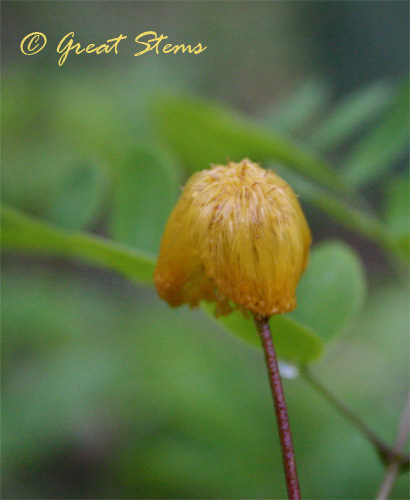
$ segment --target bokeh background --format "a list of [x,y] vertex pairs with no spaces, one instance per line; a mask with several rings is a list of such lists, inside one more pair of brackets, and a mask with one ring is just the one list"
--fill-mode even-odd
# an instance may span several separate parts
[[[150,172],[132,160],[135,150],[148,147],[159,152],[172,169],[176,186],[184,184],[188,168],[158,132],[152,110],[160,94],[178,92],[218,101],[274,130],[279,129],[303,144],[335,106],[357,90],[376,85],[375,104],[387,102],[408,76],[409,10],[408,2],[7,2],[2,2],[2,125],[3,147],[2,200],[10,206],[56,224],[119,239],[156,255],[160,235],[152,229],[165,224],[167,212],[178,195],[150,182]],[[2,264],[3,383],[2,410],[3,498],[284,498],[286,494],[273,411],[261,352],[230,336],[199,311],[173,310],[159,300],[153,288],[135,285],[112,272],[75,260],[40,257],[5,251]],[[368,292],[363,309],[327,347],[312,369],[384,439],[392,444],[408,390],[408,291],[405,271],[396,269],[384,251],[306,203],[315,243],[336,236],[350,243],[359,254],[366,271]],[[299,377],[285,383],[304,498],[318,499],[373,499],[385,472],[369,443]],[[169,36],[169,43],[201,43],[208,48],[200,55],[148,53],[136,58],[135,36],[149,29]],[[405,183],[408,160],[402,153],[362,189],[364,200],[381,214],[388,182]],[[60,39],[71,31],[82,45],[99,44],[122,33],[129,38],[120,44],[119,54],[70,54],[61,68],[55,49]],[[353,140],[362,137],[385,111],[382,106],[340,146],[325,153],[328,160],[339,169]],[[26,57],[19,51],[22,38],[35,30],[47,34],[48,46],[36,56]],[[112,214],[116,207],[128,221],[135,219],[135,236],[116,226]],[[408,475],[398,480],[392,498],[408,498]],[[158,189],[157,205],[143,209],[147,189]],[[120,179],[125,165],[134,170],[137,185]],[[134,198],[136,208],[126,217],[127,201]],[[408,200],[398,207],[406,220]]]

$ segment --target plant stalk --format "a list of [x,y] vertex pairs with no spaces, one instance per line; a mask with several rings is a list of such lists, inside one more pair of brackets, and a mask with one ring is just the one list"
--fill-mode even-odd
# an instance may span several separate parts
[[255,315],[254,318],[259,335],[262,343],[268,374],[276,415],[282,452],[284,468],[289,500],[300,500],[301,498],[295,458],[286,403],[281,381],[276,355],[268,321],[269,318]]
[[403,452],[409,435],[410,413],[410,397],[406,404],[399,426],[397,434],[395,446],[396,458],[393,456],[387,469],[385,478],[384,479],[376,498],[378,500],[387,500],[389,497],[395,482],[401,471],[400,462],[398,458]]
[[374,431],[369,427],[349,408],[340,400],[320,381],[315,377],[306,366],[300,371],[303,378],[330,404],[339,411],[341,415],[353,425],[366,437],[376,450],[382,462],[386,465],[396,461],[399,468],[404,469],[408,468],[409,464],[409,456],[402,451],[398,451],[388,445],[374,433]]

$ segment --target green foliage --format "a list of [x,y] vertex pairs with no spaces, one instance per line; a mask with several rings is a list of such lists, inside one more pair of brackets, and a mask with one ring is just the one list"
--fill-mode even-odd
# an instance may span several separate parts
[[[313,246],[308,267],[297,289],[298,308],[290,314],[273,317],[270,322],[279,357],[297,365],[316,362],[327,348],[318,365],[335,371],[335,383],[346,372],[344,390],[379,429],[381,411],[392,429],[396,422],[405,384],[404,335],[408,302],[406,291],[396,288],[391,279],[364,303],[366,287],[362,258],[347,244],[335,239],[334,220],[346,230],[379,246],[390,260],[404,262],[409,253],[408,204],[408,178],[395,170],[408,145],[408,94],[380,81],[345,97],[331,109],[329,87],[321,81],[309,81],[272,108],[260,124],[215,102],[179,96],[152,98],[148,73],[142,99],[136,99],[134,88],[123,85],[118,93],[127,97],[121,108],[104,82],[95,90],[89,82],[64,87],[49,106],[53,130],[34,131],[53,94],[17,81],[15,87],[7,85],[12,104],[5,106],[5,133],[8,143],[3,174],[2,247],[6,263],[4,364],[7,375],[4,406],[6,477],[9,486],[14,483],[13,470],[25,456],[26,471],[36,471],[37,464],[30,458],[49,453],[44,435],[58,448],[82,441],[81,436],[88,435],[88,422],[118,448],[118,456],[105,462],[119,482],[124,475],[131,477],[123,497],[168,497],[170,489],[177,496],[213,498],[219,496],[271,497],[272,464],[274,460],[274,496],[283,498],[280,455],[271,456],[271,409],[260,352],[247,347],[235,337],[257,347],[259,340],[252,321],[237,313],[215,320],[207,305],[204,312],[167,308],[150,288],[163,227],[176,199],[181,181],[190,173],[210,164],[248,157],[276,170],[294,187],[314,224],[317,213],[330,219],[321,235],[325,240]],[[341,423],[325,405],[312,407],[313,395],[297,379],[288,394],[293,418],[307,496],[330,498],[337,483],[339,490],[367,498],[373,492],[376,458],[349,426]],[[23,254],[71,259],[114,272],[108,276],[93,272],[91,277],[77,268],[65,269],[58,260],[12,259]],[[375,189],[383,175],[388,180],[376,193],[379,203],[374,208],[365,188]],[[325,156],[334,150],[343,169],[339,173]],[[116,273],[143,287],[136,290],[114,275]],[[133,436],[131,441],[116,441],[117,432]],[[373,394],[374,401],[363,403],[363,393]],[[398,387],[384,401],[390,386]],[[151,99],[154,103],[152,117],[148,111]],[[59,107],[58,120],[50,108]],[[347,478],[355,477],[355,491]],[[388,369],[397,361],[397,373]],[[20,116],[29,108],[26,122]],[[153,119],[158,135],[150,127]],[[183,172],[174,157],[187,169]]]
[[53,226],[21,213],[9,207],[2,207],[1,213],[2,233],[2,246],[4,250],[60,257],[81,259],[96,265],[103,266],[138,282],[151,284],[155,261],[153,257],[140,251],[112,242],[100,237],[82,232],[67,231]]
[[310,130],[311,126],[311,121],[315,119],[320,112],[323,112],[328,105],[330,98],[330,89],[328,84],[322,80],[318,79],[309,79],[294,90],[288,96],[278,103],[270,108],[263,114],[264,122],[268,125],[277,130],[283,130],[294,133],[297,132],[303,133],[306,129]]
[[104,195],[108,182],[106,172],[102,169],[92,164],[81,164],[70,170],[68,178],[52,201],[49,207],[44,214],[45,219],[55,224],[68,229],[81,229],[93,223],[100,213]]
[[362,186],[374,181],[387,174],[395,165],[397,161],[408,153],[409,139],[409,90],[407,84],[401,90],[396,97],[381,122],[374,127],[368,134],[353,147],[346,159],[344,166],[344,176],[348,183],[353,186]]
[[359,131],[365,125],[373,119],[379,116],[391,102],[392,90],[391,86],[383,82],[376,82],[364,88],[354,92],[341,101],[330,114],[310,136],[310,141],[314,146],[320,150],[329,150],[341,145]]
[[384,214],[386,225],[389,231],[399,247],[403,249],[403,251],[409,255],[409,219],[408,215],[410,206],[409,201],[409,194],[410,190],[409,181],[409,177],[402,176],[398,176],[392,178],[387,184],[385,194],[386,198]]
[[315,180],[319,183],[346,193],[346,187],[335,171],[330,170],[318,157],[307,148],[295,143],[287,137],[264,129],[250,119],[242,117],[221,105],[183,96],[169,96],[161,98],[155,106],[154,111],[161,133],[171,147],[176,151],[186,167],[191,171],[207,169],[210,163],[217,164],[226,164],[227,160],[238,161],[247,157],[258,163],[268,159],[274,159]]
[[298,307],[290,315],[295,320],[311,328],[319,334],[320,338],[327,341],[349,324],[362,307],[364,302],[366,288],[364,271],[359,257],[349,246],[342,242],[336,241],[323,243],[316,247],[311,254],[310,261],[306,273],[302,278],[298,287],[297,294]]
[[117,180],[114,192],[112,210],[110,218],[110,232],[113,238],[119,242],[133,246],[153,254],[157,253],[167,218],[178,198],[180,183],[177,168],[167,154],[140,148],[131,153],[121,166],[117,173]]
[[[43,216],[50,224],[31,218],[8,207],[3,208],[3,249],[81,259],[95,265],[104,266],[138,283],[151,284],[155,261],[153,257],[158,250],[163,227],[178,195],[180,172],[170,153],[163,148],[147,145],[137,147],[122,155],[120,164],[111,177],[112,186],[109,219],[109,235],[118,242],[77,231],[68,231],[63,229],[80,229],[96,220],[106,194],[108,179],[105,171],[88,162],[71,167],[62,188],[57,191]],[[191,170],[205,168],[209,162],[225,162],[226,156],[236,160],[247,155],[254,160],[270,159],[288,166],[284,175],[305,200],[349,227],[377,241],[388,250],[405,247],[403,215],[405,203],[402,184],[392,184],[388,195],[385,220],[390,229],[370,214],[350,206],[343,198],[331,193],[324,186],[345,190],[335,172],[308,150],[218,105],[199,100],[168,96],[160,99],[155,107],[155,116],[163,135],[173,150]],[[307,363],[317,358],[322,350],[322,341],[326,341],[345,328],[362,306],[365,286],[364,274],[359,259],[345,243],[332,242],[313,249],[310,264],[298,288],[298,308],[290,315],[272,318],[272,327],[276,332],[278,353],[282,358],[298,363]],[[383,84],[375,84],[344,100],[309,140],[318,147],[325,149],[339,145],[364,123],[379,114],[389,100],[391,88]],[[320,109],[324,102],[320,97],[321,82],[312,81],[287,100],[278,116],[286,110],[289,122],[284,128],[291,129]],[[219,320],[225,329],[254,344],[258,342],[252,322],[237,314]],[[385,134],[394,130],[382,125]]]
[[15,138],[10,132],[3,134],[9,145],[4,151],[2,161],[2,172],[1,195],[2,201],[34,215],[44,215],[64,189],[64,182],[70,175],[71,166],[80,161],[89,162],[88,155],[81,160],[72,149],[71,145],[61,137],[54,137],[49,139],[49,144],[43,137],[37,138],[27,138],[22,145],[17,133]]

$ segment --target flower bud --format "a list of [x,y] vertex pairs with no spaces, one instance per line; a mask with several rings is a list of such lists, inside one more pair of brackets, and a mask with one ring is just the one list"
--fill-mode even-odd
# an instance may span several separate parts
[[275,314],[289,312],[296,307],[295,291],[299,280],[306,266],[311,237],[309,228],[296,196],[289,185],[272,171],[262,169],[258,165],[246,159],[238,163],[230,163],[226,166],[217,165],[193,175],[186,184],[181,197],[172,212],[165,228],[154,278],[158,294],[172,306],[187,304],[193,307],[203,300],[216,302],[216,314],[228,314],[233,306],[248,310],[255,314],[269,317]]

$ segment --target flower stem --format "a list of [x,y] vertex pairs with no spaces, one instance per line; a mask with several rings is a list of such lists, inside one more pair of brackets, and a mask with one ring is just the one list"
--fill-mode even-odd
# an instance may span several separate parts
[[299,500],[301,498],[293,446],[286,403],[281,381],[277,360],[272,337],[267,317],[264,317],[255,315],[254,318],[256,325],[262,344],[273,398],[277,421],[282,452],[283,461],[289,500]]

